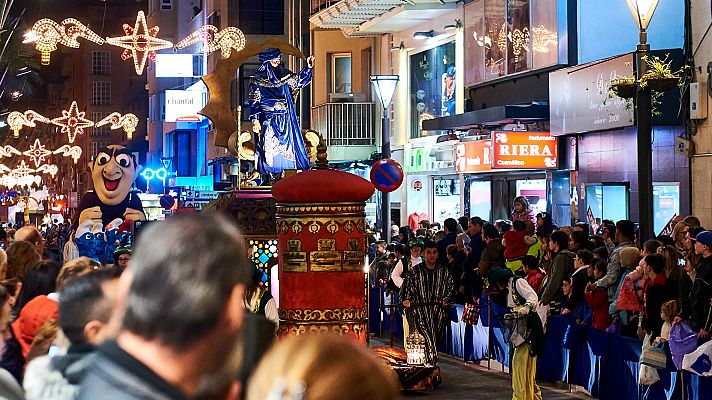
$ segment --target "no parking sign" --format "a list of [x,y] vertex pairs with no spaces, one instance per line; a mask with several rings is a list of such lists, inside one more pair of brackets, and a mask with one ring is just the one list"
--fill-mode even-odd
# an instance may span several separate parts
[[399,163],[391,159],[381,159],[372,166],[370,174],[370,179],[376,189],[382,192],[391,192],[397,189],[402,183],[404,176],[403,169]]

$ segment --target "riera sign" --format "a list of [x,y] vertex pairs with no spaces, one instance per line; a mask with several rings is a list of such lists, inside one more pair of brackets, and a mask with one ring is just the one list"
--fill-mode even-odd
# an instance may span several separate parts
[[557,141],[556,137],[551,136],[549,132],[513,132],[493,131],[492,136],[494,141],[492,150],[493,159],[492,166],[496,169],[545,169],[549,168],[554,169],[558,167],[558,156]]
[[456,171],[459,173],[470,173],[488,171],[492,169],[491,152],[491,140],[480,140],[476,141],[464,142],[458,143],[456,153]]

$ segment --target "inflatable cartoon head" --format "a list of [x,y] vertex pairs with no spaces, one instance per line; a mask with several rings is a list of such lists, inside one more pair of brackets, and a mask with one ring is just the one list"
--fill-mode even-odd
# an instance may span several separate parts
[[130,193],[133,183],[141,169],[133,155],[130,151],[123,146],[119,145],[110,145],[106,148],[100,149],[93,161],[89,165],[92,172],[92,178],[94,185],[94,189],[100,201],[106,205],[116,205],[122,202]]

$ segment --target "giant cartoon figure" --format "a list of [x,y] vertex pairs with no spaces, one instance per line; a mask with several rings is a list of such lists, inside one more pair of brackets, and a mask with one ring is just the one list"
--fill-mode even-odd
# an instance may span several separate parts
[[95,158],[90,164],[94,186],[94,191],[87,192],[83,197],[78,210],[79,216],[74,225],[75,229],[79,225],[89,220],[106,226],[116,219],[127,220],[145,220],[145,214],[139,197],[132,190],[133,184],[141,168],[133,154],[122,145],[110,145],[106,148],[100,149]]

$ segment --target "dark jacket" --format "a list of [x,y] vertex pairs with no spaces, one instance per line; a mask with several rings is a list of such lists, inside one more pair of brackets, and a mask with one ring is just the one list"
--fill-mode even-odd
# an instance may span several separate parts
[[169,384],[150,369],[118,346],[115,341],[108,341],[98,348],[96,358],[90,368],[81,384],[79,395],[76,399],[83,400],[97,399],[114,400],[148,399],[161,400],[189,400],[186,396],[175,387]]
[[585,269],[574,273],[571,277],[571,293],[569,298],[567,304],[566,308],[573,312],[575,310],[584,302],[584,294],[585,288],[589,281],[589,278],[586,270]]
[[656,338],[660,335],[663,322],[661,315],[661,308],[664,303],[675,298],[672,286],[667,280],[664,274],[657,276],[647,287],[644,295],[645,301],[645,317],[643,321],[643,328],[646,332],[651,334],[652,338]]
[[689,307],[686,311],[684,308],[681,317],[684,319],[689,319],[694,330],[704,329],[709,332],[712,328],[712,317],[710,314],[710,300],[712,297],[712,256],[702,259],[697,268],[695,278],[689,296]]
[[504,251],[505,249],[501,241],[501,237],[493,240],[486,244],[481,256],[478,268],[478,272],[481,277],[486,277],[488,272],[491,267],[498,266],[505,267]]
[[562,283],[565,276],[571,275],[574,269],[574,264],[575,254],[567,250],[563,250],[557,253],[552,262],[551,271],[547,278],[546,283],[541,298],[541,304],[548,304],[555,300],[563,298]]
[[448,265],[449,263],[446,250],[449,245],[453,245],[456,243],[457,233],[455,232],[450,232],[441,240],[437,243],[438,251],[438,264],[443,265]]

